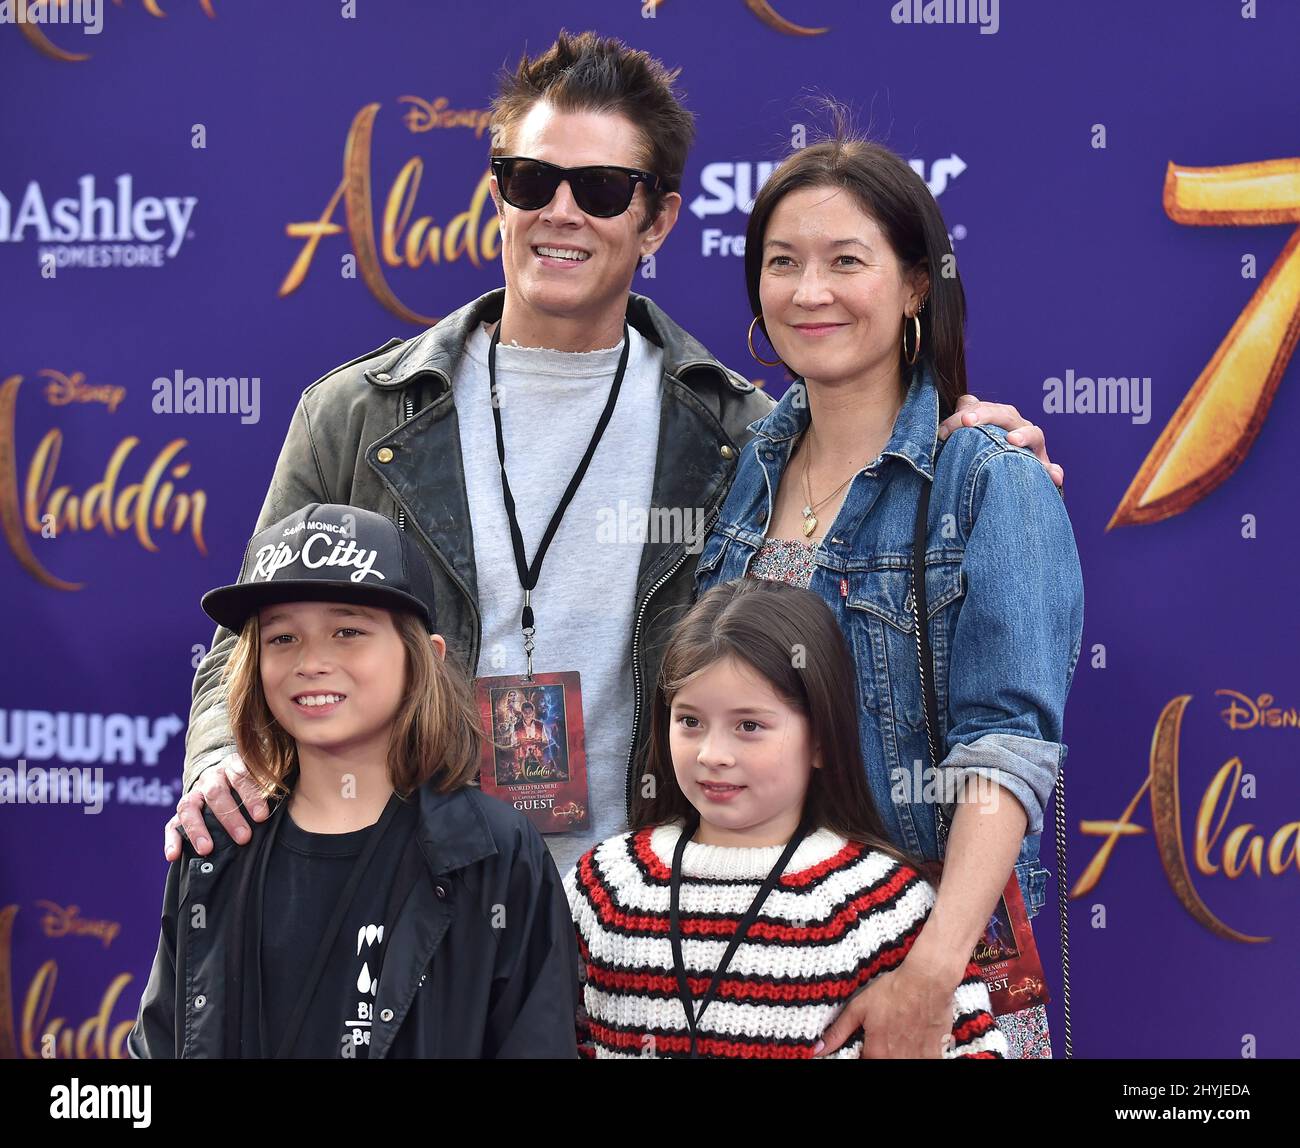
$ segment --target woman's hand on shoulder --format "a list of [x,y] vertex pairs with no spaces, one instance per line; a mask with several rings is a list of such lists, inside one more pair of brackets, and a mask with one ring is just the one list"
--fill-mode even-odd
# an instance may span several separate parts
[[1008,431],[1007,441],[1012,445],[1028,450],[1038,458],[1058,488],[1063,487],[1064,479],[1063,467],[1051,462],[1046,449],[1043,429],[1023,418],[1015,406],[981,401],[971,393],[959,397],[956,412],[940,424],[938,434],[942,442],[956,429],[978,425],[993,425]]

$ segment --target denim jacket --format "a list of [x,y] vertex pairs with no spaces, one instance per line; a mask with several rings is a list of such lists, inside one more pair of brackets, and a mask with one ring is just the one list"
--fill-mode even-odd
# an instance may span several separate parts
[[[960,779],[974,773],[999,784],[1025,807],[1029,823],[1015,868],[1028,912],[1034,916],[1044,901],[1047,871],[1037,862],[1044,811],[1066,750],[1061,738],[1064,706],[1082,642],[1083,588],[1077,549],[1063,501],[1034,454],[1006,443],[1006,432],[986,425],[960,429],[938,443],[939,396],[928,368],[917,368],[883,453],[854,476],[837,517],[816,548],[811,588],[833,608],[856,662],[860,742],[872,793],[893,842],[926,860],[943,857]],[[744,449],[732,488],[703,550],[696,571],[697,591],[743,576],[766,539],[774,497],[798,436],[810,422],[806,388],[798,379],[771,413],[750,425],[755,436]],[[913,539],[918,495],[924,482],[932,482],[925,560],[929,636],[933,652],[940,730],[934,734],[942,761],[938,772],[930,771],[911,588]]]

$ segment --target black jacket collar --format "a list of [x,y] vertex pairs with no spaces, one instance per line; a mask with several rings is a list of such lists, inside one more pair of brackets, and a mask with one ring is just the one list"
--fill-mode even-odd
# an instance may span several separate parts
[[[378,357],[364,373],[371,385],[381,389],[400,389],[418,375],[432,373],[440,376],[449,385],[467,340],[481,323],[501,319],[506,289],[501,288],[487,293],[450,314],[421,334],[403,343],[386,356]],[[671,319],[650,298],[629,293],[627,312],[628,322],[664,353],[664,372],[679,378],[700,367],[719,375],[735,390],[746,392],[755,389],[749,382],[731,374],[693,337]]]
[[434,874],[444,874],[468,867],[498,851],[482,811],[470,798],[466,787],[447,793],[438,793],[426,784],[418,790],[420,813],[417,839]]
[[[428,785],[423,785],[414,794],[419,806],[417,837],[429,868],[436,875],[442,875],[466,868],[498,851],[481,809],[469,798],[466,788],[440,793]],[[202,814],[214,845],[213,855],[230,856],[252,855],[258,851],[250,848],[269,832],[273,818],[285,815],[286,798],[272,804],[271,816],[264,822],[253,824],[254,839],[241,852],[212,812],[206,806]]]

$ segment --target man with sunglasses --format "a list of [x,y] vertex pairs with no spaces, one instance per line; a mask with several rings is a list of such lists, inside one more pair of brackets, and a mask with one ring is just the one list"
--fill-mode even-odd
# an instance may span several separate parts
[[[501,220],[504,287],[469,303],[414,339],[393,342],[330,373],[303,392],[257,522],[258,530],[308,502],[344,502],[389,513],[425,547],[435,578],[440,628],[451,652],[480,677],[574,672],[586,742],[575,742],[571,721],[566,752],[586,755],[586,826],[546,839],[562,873],[594,843],[623,830],[645,741],[660,653],[671,624],[690,602],[697,551],[729,488],[750,424],[769,412],[773,401],[721,364],[649,299],[629,292],[638,264],[659,249],[677,220],[693,120],[672,91],[676,72],[612,39],[562,34],[551,48],[504,77],[493,110],[492,190]],[[269,812],[234,755],[220,676],[236,637],[220,629],[196,676],[185,767],[186,794],[166,829],[166,856],[179,856],[179,829],[205,854],[212,848],[203,805],[241,845],[250,835],[232,786],[256,821]],[[946,429],[983,421],[1006,427],[1049,466],[1040,433],[1009,407],[967,399]],[[651,522],[647,537],[609,527],[630,520]],[[694,524],[690,529],[654,530],[664,523]]]

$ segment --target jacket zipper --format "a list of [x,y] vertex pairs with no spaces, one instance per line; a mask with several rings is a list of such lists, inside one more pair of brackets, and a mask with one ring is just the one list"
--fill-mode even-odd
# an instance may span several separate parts
[[[651,587],[641,602],[635,621],[632,645],[632,659],[635,693],[633,725],[625,772],[626,777],[625,796],[625,820],[630,826],[631,818],[631,803],[633,788],[633,766],[642,706],[642,684],[638,654],[638,643],[645,614],[653,594],[667,582],[687,560],[690,553],[688,549]],[[719,504],[701,530],[701,548],[713,524],[719,516],[722,508]]]
[[[403,396],[404,404],[404,414],[403,423],[410,420],[414,415],[413,400],[408,390]],[[405,530],[405,510],[399,503],[398,507],[397,524],[400,530]]]

